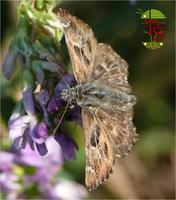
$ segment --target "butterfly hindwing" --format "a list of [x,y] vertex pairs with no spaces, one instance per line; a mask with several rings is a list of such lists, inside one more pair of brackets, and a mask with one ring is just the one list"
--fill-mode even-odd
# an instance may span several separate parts
[[128,112],[122,111],[115,111],[109,108],[110,109],[97,109],[96,116],[97,121],[99,125],[100,126],[101,126],[104,133],[110,142],[111,146],[116,157],[123,157],[127,155],[131,150],[133,145],[134,145],[137,140],[138,136],[136,133],[136,129],[134,126],[132,121],[133,113],[132,109],[131,108]]
[[98,123],[93,113],[89,112],[89,110],[87,109],[83,109],[82,114],[83,123],[84,131],[86,139],[86,177],[85,179],[86,187],[90,190],[94,189],[101,184],[104,183],[109,176],[112,172],[115,160],[115,156],[112,150],[110,143],[103,130],[101,124]]
[[[82,115],[84,131],[86,139],[86,177],[85,181],[86,183],[86,187],[90,190],[94,189],[98,186],[105,182],[108,177],[112,173],[115,160],[115,157],[123,157],[127,155],[131,150],[137,139],[137,135],[134,127],[132,121],[132,114],[120,113],[119,111],[120,117],[116,118],[117,113],[116,112],[113,118],[109,116],[110,112],[106,112],[106,110],[102,110],[97,108],[94,113],[90,113],[87,109],[83,109]],[[111,116],[113,113],[111,110]]]

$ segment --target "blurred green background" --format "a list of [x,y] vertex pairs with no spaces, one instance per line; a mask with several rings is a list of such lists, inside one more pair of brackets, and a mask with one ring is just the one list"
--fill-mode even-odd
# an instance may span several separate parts
[[[137,133],[141,136],[133,150],[126,158],[117,160],[115,171],[105,185],[90,193],[89,199],[114,199],[123,198],[127,199],[131,198],[142,199],[174,199],[175,189],[175,184],[174,180],[175,174],[174,151],[175,147],[174,124],[175,96],[174,91],[174,77],[175,51],[174,47],[175,41],[175,1],[131,1],[65,1],[60,3],[60,7],[67,9],[71,13],[86,21],[92,28],[99,42],[107,42],[129,63],[129,81],[133,89],[133,94],[137,96],[137,104],[135,107],[134,123],[137,128]],[[142,44],[144,36],[142,22],[136,12],[139,7],[144,11],[151,9],[157,9],[163,12],[167,18],[165,21],[165,33],[164,46],[159,49],[153,50],[145,48]],[[8,83],[1,73],[1,134],[4,141],[8,142],[7,121],[16,102],[20,95],[20,76],[14,76]],[[9,44],[15,31],[17,21],[16,12],[17,1],[1,1],[1,61],[2,63],[8,50]],[[84,168],[85,163],[84,144],[82,131],[78,126],[73,134],[71,123],[70,126],[70,132],[78,143],[80,148],[75,161],[67,161],[65,165],[65,170],[69,172],[70,176],[79,182],[84,184]],[[66,63],[69,63],[68,55],[63,54]]]

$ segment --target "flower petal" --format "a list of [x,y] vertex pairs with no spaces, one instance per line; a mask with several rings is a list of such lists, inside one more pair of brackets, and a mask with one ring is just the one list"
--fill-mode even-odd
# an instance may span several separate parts
[[67,112],[67,119],[72,121],[76,121],[81,127],[82,125],[81,110],[82,109],[78,106],[76,106],[72,109],[68,111],[70,112]]
[[56,94],[53,96],[58,97],[60,96],[60,92],[64,89],[68,88],[67,83],[69,85],[74,81],[73,76],[72,76],[68,74],[66,75],[64,75],[62,80],[56,85],[54,93]]
[[49,98],[49,94],[46,90],[42,90],[38,95],[37,98],[41,108],[42,108],[43,113],[45,122],[49,128],[51,126],[51,122],[49,120],[49,114],[47,110],[47,101],[48,103],[50,96]]
[[76,149],[78,149],[78,146],[77,145],[72,138],[65,133],[61,132],[59,132],[55,134],[55,138],[56,140],[60,145],[62,149],[64,156],[65,159],[75,159],[76,157]]
[[29,144],[30,148],[34,151],[34,142],[31,136],[30,131],[29,131],[27,135],[26,133],[26,138],[28,139],[26,139]]
[[36,143],[36,146],[38,151],[41,156],[42,156],[46,155],[48,151],[45,143],[39,144]]
[[34,101],[33,96],[33,92],[35,84],[35,80],[32,73],[29,69],[25,69],[24,71],[23,69],[23,102],[24,108],[27,114],[32,115],[36,114],[35,113]]
[[58,106],[55,98],[53,98],[49,101],[47,109],[48,112],[55,112],[59,110],[59,106]]
[[32,138],[37,144],[41,144],[45,142],[45,141],[48,137],[48,129],[45,123],[43,122],[39,123],[37,126],[36,125],[32,131]]
[[50,99],[49,94],[47,90],[42,90],[38,95],[38,99],[40,103],[40,104],[45,105],[46,105],[49,100]]
[[33,94],[32,88],[28,87],[30,88],[26,88],[23,92],[23,102],[26,113],[34,115],[35,111],[34,105]]
[[26,115],[24,116],[19,116],[19,114],[17,113],[13,113],[9,120],[9,138],[12,140],[14,140],[19,137],[23,136],[24,133],[26,129],[29,125],[30,119],[30,117]]
[[26,138],[22,136],[17,138],[16,138],[14,142],[13,147],[18,150],[18,149],[22,149],[25,148],[26,144]]

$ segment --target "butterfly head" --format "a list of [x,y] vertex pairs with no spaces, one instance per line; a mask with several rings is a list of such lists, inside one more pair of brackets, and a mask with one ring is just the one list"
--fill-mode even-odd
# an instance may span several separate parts
[[61,92],[61,98],[65,101],[69,101],[71,103],[77,103],[79,94],[78,92],[80,91],[76,90],[79,88],[76,87],[71,87],[73,88],[63,89]]
[[69,101],[71,98],[71,94],[69,89],[63,89],[61,92],[61,98],[65,101]]

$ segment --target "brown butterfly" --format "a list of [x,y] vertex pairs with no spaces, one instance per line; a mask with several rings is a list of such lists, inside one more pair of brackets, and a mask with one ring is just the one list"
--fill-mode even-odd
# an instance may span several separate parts
[[65,38],[72,64],[75,78],[78,84],[74,87],[62,91],[62,98],[71,103],[79,105],[82,107],[82,116],[84,132],[86,144],[86,176],[85,181],[86,185],[89,190],[95,189],[99,185],[106,181],[106,180],[112,172],[116,157],[123,157],[130,151],[137,138],[137,135],[132,121],[133,115],[133,107],[136,102],[135,96],[130,95],[131,89],[127,79],[128,70],[127,72],[128,65],[109,45],[102,43],[98,43],[90,27],[83,21],[63,10],[60,10],[58,14],[64,32]]

